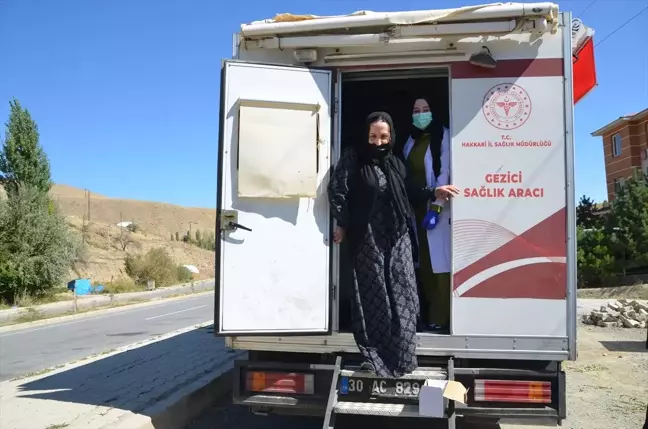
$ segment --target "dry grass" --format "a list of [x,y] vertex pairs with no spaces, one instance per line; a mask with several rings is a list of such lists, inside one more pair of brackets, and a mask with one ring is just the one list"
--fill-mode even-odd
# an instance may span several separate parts
[[[187,208],[170,204],[111,198],[96,194],[90,194],[90,221],[86,225],[84,234],[84,218],[89,210],[84,190],[63,185],[54,185],[50,194],[67,217],[70,225],[85,236],[86,252],[82,262],[78,263],[71,274],[71,278],[89,278],[96,282],[100,282],[106,287],[124,292],[142,290],[134,285],[128,286],[121,279],[127,278],[124,267],[124,259],[128,253],[145,253],[155,247],[165,247],[176,264],[190,264],[196,266],[200,272],[195,279],[211,278],[214,274],[214,253],[182,242],[171,241],[170,236],[176,232],[182,234],[189,229],[191,223],[191,230],[213,231],[215,227],[215,209]],[[120,221],[133,222],[139,227],[137,232],[133,233],[121,230],[117,225]]]
[[[171,233],[179,232],[180,236],[191,228],[194,232],[197,228],[202,231],[215,229],[216,214],[214,209],[190,208],[163,203],[111,198],[91,193],[90,202],[90,220],[98,224],[116,225],[120,220],[134,222],[141,228],[141,232],[145,235],[153,235],[169,240]],[[84,194],[84,190],[64,185],[54,185],[50,193],[59,206],[66,215],[82,219],[87,213],[87,201]]]
[[[72,277],[90,278],[94,281],[98,281],[105,285],[118,279],[127,277],[124,264],[124,259],[128,253],[145,253],[154,248],[164,247],[176,264],[190,264],[196,266],[201,273],[197,275],[197,279],[209,278],[213,277],[215,260],[214,253],[197,247],[145,232],[127,233],[129,238],[125,239],[120,228],[114,225],[92,221],[87,225],[85,234],[86,250],[83,261],[76,264]],[[82,219],[69,215],[68,220],[71,226],[82,233],[83,227]],[[124,252],[122,244],[127,239],[129,242]]]
[[104,294],[115,294],[131,292],[138,292],[146,290],[146,288],[142,286],[135,283],[132,279],[126,278],[120,278],[104,285],[104,288],[101,293]]
[[[73,299],[73,294],[66,289],[68,287],[62,286],[51,289],[44,294],[36,297],[25,295],[18,298],[16,302],[16,306],[21,307],[29,307],[37,305],[47,304],[56,302],[65,301]],[[0,301],[0,310],[10,309],[12,306],[3,301]]]
[[[127,276],[124,270],[124,259],[127,253],[144,252],[156,247],[165,247],[176,264],[190,264],[196,266],[200,272],[195,278],[204,279],[214,277],[215,253],[181,242],[171,241],[170,236],[176,232],[182,236],[191,226],[191,230],[214,231],[216,214],[214,209],[188,208],[170,204],[113,198],[91,193],[90,202],[90,221],[87,226],[85,234],[87,249],[82,262],[78,263],[70,273],[70,279],[79,278],[89,278],[94,282],[99,282],[105,285]],[[54,185],[50,193],[73,228],[82,233],[83,227],[83,220],[89,210],[84,190],[64,185]],[[125,240],[117,224],[121,221],[135,223],[140,228]],[[48,297],[51,301],[65,298],[58,294],[58,298]],[[4,191],[0,188],[0,198],[4,197]],[[126,251],[122,249],[127,240]]]

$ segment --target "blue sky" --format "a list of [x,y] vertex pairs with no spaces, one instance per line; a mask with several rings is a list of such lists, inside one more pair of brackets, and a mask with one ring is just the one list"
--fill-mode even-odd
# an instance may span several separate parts
[[[231,56],[231,37],[241,23],[270,17],[279,12],[326,14],[348,13],[359,9],[387,11],[398,9],[436,9],[489,2],[445,0],[405,0],[398,2],[382,0],[301,0],[249,1],[197,0],[0,0],[0,50],[3,60],[0,69],[0,119],[6,120],[9,100],[15,96],[29,109],[39,125],[42,143],[51,161],[54,181],[88,189],[104,195],[205,207],[215,207],[220,61]],[[601,139],[589,137],[592,131],[620,116],[648,108],[648,11],[601,43],[596,50],[599,86],[575,107],[576,130],[577,192],[601,201],[606,195]],[[558,2],[563,10],[571,10],[596,31],[596,38],[599,42],[648,4],[648,0],[574,0]]]

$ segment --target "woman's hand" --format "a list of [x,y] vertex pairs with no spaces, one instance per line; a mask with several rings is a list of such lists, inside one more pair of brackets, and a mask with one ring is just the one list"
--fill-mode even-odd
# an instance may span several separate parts
[[447,201],[452,197],[460,193],[459,189],[453,185],[446,185],[435,188],[434,194],[436,198],[441,199]]
[[340,244],[343,240],[345,236],[346,232],[344,228],[337,226],[335,229],[333,236],[333,240],[335,244]]

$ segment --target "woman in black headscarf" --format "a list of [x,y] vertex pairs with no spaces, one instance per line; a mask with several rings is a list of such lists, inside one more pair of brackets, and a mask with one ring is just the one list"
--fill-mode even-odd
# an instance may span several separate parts
[[409,229],[410,208],[405,187],[406,169],[401,160],[392,152],[395,139],[395,133],[391,117],[386,112],[374,112],[367,119],[367,138],[344,153],[335,169],[328,187],[329,199],[333,215],[337,222],[337,227],[334,233],[334,243],[348,240],[353,259],[354,285],[352,318],[354,338],[365,359],[363,368],[383,377],[397,377],[413,371],[417,367],[416,350],[416,330],[419,305]]

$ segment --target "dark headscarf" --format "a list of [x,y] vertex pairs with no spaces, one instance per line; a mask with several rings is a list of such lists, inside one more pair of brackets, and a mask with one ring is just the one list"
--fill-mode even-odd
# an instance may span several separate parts
[[[395,131],[391,116],[385,112],[374,112],[367,117],[365,138],[357,148],[359,156],[359,180],[357,181],[359,188],[354,198],[353,223],[352,229],[359,234],[358,239],[364,237],[369,220],[374,209],[378,193],[378,178],[375,169],[377,165],[385,173],[388,184],[388,189],[396,215],[395,226],[399,232],[406,230],[409,217],[409,204],[404,182],[406,171],[403,163],[393,152],[395,137]],[[378,147],[369,143],[367,139],[372,124],[383,120],[389,126],[391,139],[389,143]]]
[[[433,171],[436,177],[440,176],[441,166],[441,147],[444,131],[444,127],[441,121],[437,120],[436,115],[433,115],[433,121],[423,130],[421,130],[412,124],[411,129],[411,137],[416,140],[425,134],[430,134],[430,148],[433,164]],[[427,100],[421,97],[417,97],[412,104],[413,104],[419,99]]]

